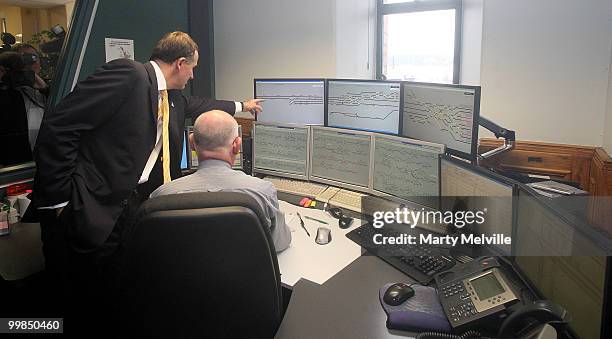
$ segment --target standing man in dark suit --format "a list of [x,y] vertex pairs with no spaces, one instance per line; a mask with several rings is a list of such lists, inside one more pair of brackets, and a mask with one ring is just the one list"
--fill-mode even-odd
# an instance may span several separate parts
[[98,281],[110,285],[115,278],[118,251],[123,228],[129,223],[141,202],[158,186],[180,176],[180,160],[185,117],[195,117],[202,112],[217,109],[233,114],[238,111],[260,112],[259,99],[239,103],[184,96],[181,91],[193,76],[193,69],[198,63],[198,46],[185,32],[174,32],[164,35],[154,48],[150,62],[144,64],[124,59],[112,61],[104,65],[88,78],[78,83],[74,90],[45,116],[39,133],[36,151],[37,174],[35,179],[34,202],[41,213],[41,231],[47,268],[53,273],[74,283],[66,288],[100,299]]

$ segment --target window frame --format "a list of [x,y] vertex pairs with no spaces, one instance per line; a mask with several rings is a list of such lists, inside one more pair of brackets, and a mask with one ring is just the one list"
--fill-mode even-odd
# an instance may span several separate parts
[[453,71],[453,84],[460,84],[460,78],[461,53],[462,33],[462,0],[416,0],[412,2],[384,4],[384,0],[377,0],[377,31],[376,54],[376,79],[382,79],[383,49],[383,19],[385,15],[394,14],[423,12],[430,11],[455,9],[455,29]]

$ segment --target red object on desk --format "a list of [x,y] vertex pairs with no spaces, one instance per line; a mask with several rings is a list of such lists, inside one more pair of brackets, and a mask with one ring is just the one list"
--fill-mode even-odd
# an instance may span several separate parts
[[29,183],[20,183],[22,184],[18,184],[12,185],[7,187],[7,195],[9,196],[13,196],[20,195],[26,193],[31,193],[32,191],[32,185]]

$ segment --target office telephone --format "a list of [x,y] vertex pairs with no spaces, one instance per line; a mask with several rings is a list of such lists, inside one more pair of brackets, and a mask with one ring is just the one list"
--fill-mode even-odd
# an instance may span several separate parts
[[469,330],[460,335],[434,332],[424,332],[417,335],[415,339],[467,339],[471,338],[476,339],[484,338],[497,339],[556,339],[558,334],[557,330],[568,324],[570,317],[568,313],[565,309],[558,305],[546,300],[540,300],[531,304],[523,306],[515,311],[503,322],[496,335],[492,337],[483,337],[480,332],[473,330]]
[[440,274],[436,278],[439,298],[448,319],[453,329],[458,330],[485,324],[501,323],[501,319],[506,313],[506,306],[518,300],[517,296],[512,289],[509,283],[500,270],[500,264],[495,258],[487,257],[477,259],[462,265],[457,265],[448,271]]
[[[568,321],[569,316],[566,310],[550,301],[542,300],[519,307],[512,312],[507,307],[519,300],[510,283],[504,275],[497,259],[490,257],[482,257],[474,260],[464,265],[457,265],[450,270],[436,276],[436,280],[440,302],[454,332],[459,332],[471,329],[476,329],[497,334],[496,338],[502,339],[519,338],[531,338],[534,331],[551,330],[541,326],[543,324],[565,325]],[[424,333],[420,338],[453,338],[452,336],[433,333]],[[480,333],[473,331],[469,331],[455,338],[480,338]]]

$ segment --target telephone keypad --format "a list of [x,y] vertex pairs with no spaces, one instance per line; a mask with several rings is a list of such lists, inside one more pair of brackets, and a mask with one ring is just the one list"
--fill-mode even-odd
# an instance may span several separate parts
[[465,303],[456,305],[449,308],[450,314],[450,320],[453,322],[458,322],[477,313],[476,309],[473,303],[470,301]]
[[445,286],[441,289],[442,295],[446,298],[448,298],[455,295],[459,295],[462,299],[464,299],[469,296],[464,287],[463,283],[460,281],[455,283]]

